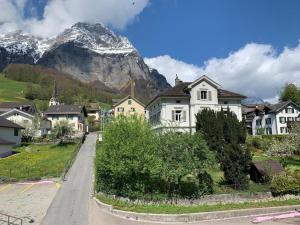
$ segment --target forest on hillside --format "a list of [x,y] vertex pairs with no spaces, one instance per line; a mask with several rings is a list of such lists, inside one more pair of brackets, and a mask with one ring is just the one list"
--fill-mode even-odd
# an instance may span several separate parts
[[68,75],[55,70],[42,67],[22,64],[9,64],[3,71],[4,76],[8,79],[25,82],[28,83],[26,92],[24,94],[26,99],[31,100],[49,100],[51,97],[53,91],[54,81],[56,81],[58,96],[61,102],[63,102],[66,104],[78,104],[85,105],[90,102],[100,102],[108,104],[112,104],[112,99],[123,97],[118,94],[114,93],[114,91],[109,89],[103,85],[87,83],[82,82],[74,79]]

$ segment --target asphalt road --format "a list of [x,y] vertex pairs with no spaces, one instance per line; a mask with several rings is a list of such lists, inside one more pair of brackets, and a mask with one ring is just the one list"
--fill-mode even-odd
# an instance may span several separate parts
[[62,185],[48,210],[46,215],[41,224],[44,225],[89,225],[89,205],[90,197],[92,193],[93,183],[93,164],[95,153],[95,147],[97,135],[95,134],[89,134],[86,139],[80,150],[76,159],[65,180]]

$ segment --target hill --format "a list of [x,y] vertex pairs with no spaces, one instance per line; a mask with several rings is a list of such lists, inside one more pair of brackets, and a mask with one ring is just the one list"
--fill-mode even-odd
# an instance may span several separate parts
[[0,72],[0,101],[3,102],[8,102],[12,101],[17,102],[21,102],[26,101],[25,95],[24,95],[27,89],[27,85],[29,85],[25,82],[22,82],[11,80],[5,77],[3,73],[2,75]]
[[91,84],[83,83],[73,78],[68,75],[52,69],[22,64],[11,64],[5,68],[1,76],[0,93],[0,101],[34,101],[40,110],[44,110],[47,106],[49,100],[52,94],[54,80],[56,80],[59,97],[60,100],[66,104],[77,104],[86,105],[90,102],[99,102],[101,106],[110,107],[113,98],[120,98],[120,95],[114,94],[112,90],[104,86],[98,85],[96,87]]

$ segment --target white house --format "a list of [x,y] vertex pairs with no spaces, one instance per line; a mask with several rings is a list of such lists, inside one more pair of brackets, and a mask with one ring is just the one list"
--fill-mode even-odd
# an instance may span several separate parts
[[[37,131],[35,135],[37,137],[42,136],[47,134],[49,130],[49,124],[50,122],[44,119],[39,117],[39,114],[34,104],[25,103],[5,102],[4,103],[0,103],[0,116],[9,120],[25,128],[31,128],[36,125],[38,127]],[[38,124],[33,124],[36,122]],[[37,121],[34,120],[36,119]]]
[[265,134],[288,134],[288,123],[293,122],[299,120],[300,112],[300,106],[291,101],[286,101],[284,102],[280,102],[276,104],[266,104],[252,105],[244,106],[244,113],[247,123],[248,129],[252,135]]
[[176,76],[175,86],[160,94],[150,101],[146,107],[149,112],[149,119],[150,123],[156,131],[161,132],[164,130],[175,129],[179,132],[195,132],[196,119],[195,115],[203,109],[210,109],[216,111],[221,111],[222,108],[225,111],[231,110],[236,115],[239,120],[242,120],[242,111],[241,100],[247,97],[230,91],[222,89],[221,85],[206,76],[202,76],[193,82],[182,82]]
[[21,141],[21,134],[20,130],[24,128],[2,117],[0,117],[0,158],[2,158],[8,156],[12,154],[12,148],[15,146],[20,145]]
[[9,111],[6,112],[0,115],[0,116],[9,120],[17,124],[25,126],[31,126],[33,125],[34,115],[27,113],[18,109],[14,108]]
[[62,121],[67,121],[72,125],[75,132],[80,132],[78,133],[86,132],[87,126],[86,128],[85,117],[87,116],[85,108],[80,106],[74,105],[52,105],[44,112],[44,116],[50,121],[51,121],[51,127],[54,128],[56,124]]

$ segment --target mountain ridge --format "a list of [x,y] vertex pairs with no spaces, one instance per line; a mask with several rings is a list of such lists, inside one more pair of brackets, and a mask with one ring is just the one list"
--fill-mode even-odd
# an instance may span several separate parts
[[143,98],[150,98],[162,91],[170,86],[163,75],[159,74],[157,70],[150,70],[136,49],[127,38],[117,34],[101,24],[77,23],[71,27],[54,37],[48,38],[42,38],[23,33],[19,31],[13,33],[0,36],[0,71],[10,64],[17,63],[35,65],[39,65],[57,70],[61,72],[69,74],[80,81],[88,83],[90,82],[99,81],[108,87],[112,89],[120,90],[123,85],[130,80],[133,80],[144,85],[136,85],[141,88],[136,91]]

